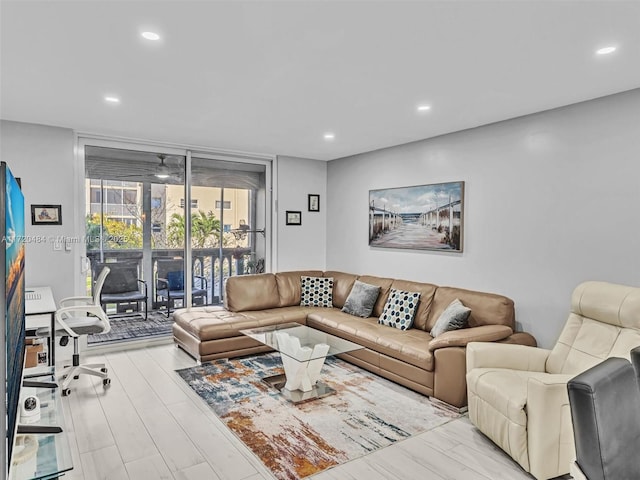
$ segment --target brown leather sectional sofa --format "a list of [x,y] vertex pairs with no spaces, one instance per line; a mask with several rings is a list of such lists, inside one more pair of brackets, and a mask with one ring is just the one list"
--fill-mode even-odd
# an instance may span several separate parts
[[[341,355],[343,359],[421,393],[437,398],[456,407],[467,405],[466,372],[466,344],[473,341],[512,343],[535,346],[536,340],[528,333],[515,332],[514,302],[505,296],[430,284],[370,276],[362,276],[334,271],[297,271],[232,277],[227,280],[225,287],[225,307],[195,307],[177,310],[174,315],[173,333],[175,342],[193,357],[200,361],[240,356],[269,351],[269,348],[240,333],[242,329],[292,322],[298,322],[360,344],[364,349]],[[403,331],[377,323],[391,288],[422,293],[412,329]],[[380,293],[370,318],[361,318],[342,312],[342,308],[356,279],[369,284],[381,286]],[[301,290],[301,276],[330,277],[334,278],[333,297],[333,308],[308,307],[300,306]],[[471,309],[468,328],[447,332],[434,339],[429,333],[442,311],[456,298]]]

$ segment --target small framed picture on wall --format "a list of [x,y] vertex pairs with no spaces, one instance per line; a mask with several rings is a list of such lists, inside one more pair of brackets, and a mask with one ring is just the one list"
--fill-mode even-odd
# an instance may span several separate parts
[[61,209],[61,205],[52,205],[32,204],[31,209],[32,225],[62,225]]
[[301,225],[301,220],[302,212],[300,211],[286,211],[286,225]]
[[320,195],[316,194],[309,194],[308,197],[308,211],[311,212],[319,212],[320,210]]

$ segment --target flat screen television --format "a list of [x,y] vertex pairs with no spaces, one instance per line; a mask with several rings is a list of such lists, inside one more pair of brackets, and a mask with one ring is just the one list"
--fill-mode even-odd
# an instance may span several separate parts
[[20,389],[22,384],[25,347],[25,275],[24,271],[25,243],[25,218],[24,197],[18,182],[4,162],[0,162],[0,237],[2,241],[0,252],[1,264],[5,266],[5,275],[0,275],[0,301],[2,305],[0,309],[0,333],[7,354],[0,354],[0,372],[4,373],[4,378],[0,383],[0,394],[6,403],[6,414],[2,416],[3,436],[6,442],[2,451],[3,469],[2,478],[8,477],[17,426]]

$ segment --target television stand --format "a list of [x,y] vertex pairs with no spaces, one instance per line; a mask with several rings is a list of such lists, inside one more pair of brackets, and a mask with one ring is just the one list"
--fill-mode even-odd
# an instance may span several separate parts
[[53,434],[62,433],[63,431],[61,427],[57,426],[38,425],[18,424],[17,430],[17,434]]
[[30,388],[28,387],[35,388],[48,388],[53,389],[58,388],[58,384],[54,382],[35,381],[31,380],[23,380],[22,386],[25,387]]
[[23,379],[23,387],[29,387],[22,390],[21,403],[27,395],[34,395],[38,398],[40,405],[40,418],[32,423],[25,423],[18,417],[16,443],[21,448],[14,448],[13,461],[10,470],[11,480],[51,479],[57,478],[73,468],[71,450],[64,416],[61,393],[57,385],[53,367],[36,367],[33,374],[28,373],[30,369],[26,369]]

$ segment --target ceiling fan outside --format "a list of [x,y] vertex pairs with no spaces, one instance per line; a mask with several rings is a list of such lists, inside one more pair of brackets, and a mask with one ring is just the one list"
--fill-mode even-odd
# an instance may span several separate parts
[[86,172],[88,178],[97,178],[138,182],[152,181],[156,179],[161,183],[180,183],[183,176],[183,168],[179,165],[173,165],[169,162],[175,158],[165,154],[151,154],[145,159],[128,158],[125,156],[111,156],[102,154],[102,155],[93,155],[87,156],[85,168]]
[[161,179],[166,179],[170,177],[172,172],[171,171],[169,167],[165,165],[164,160],[165,162],[166,155],[162,154],[159,154],[158,157],[160,160],[160,165],[158,166],[154,175],[158,178]]

